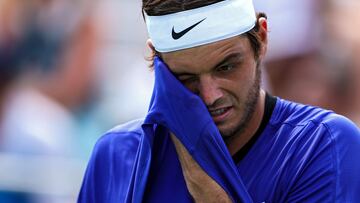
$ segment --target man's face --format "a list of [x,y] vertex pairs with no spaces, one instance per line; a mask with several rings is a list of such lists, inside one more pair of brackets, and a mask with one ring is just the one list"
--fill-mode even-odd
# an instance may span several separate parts
[[179,51],[161,54],[164,61],[181,82],[190,90],[201,97],[201,98],[208,108],[209,112],[222,135],[225,139],[233,135],[241,133],[251,118],[258,100],[260,88],[260,72],[257,61],[255,59],[253,50],[247,37],[242,36],[239,36],[224,40],[207,45]]

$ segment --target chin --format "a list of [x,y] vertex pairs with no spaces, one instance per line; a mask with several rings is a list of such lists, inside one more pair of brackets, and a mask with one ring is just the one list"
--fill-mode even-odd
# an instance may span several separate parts
[[251,111],[244,115],[242,117],[234,118],[230,121],[226,123],[224,123],[217,125],[222,137],[223,137],[224,141],[229,141],[236,137],[241,136],[241,135],[248,126],[249,124],[249,122],[253,114]]
[[226,139],[227,138],[232,137],[235,135],[233,134],[238,134],[237,130],[239,125],[235,125],[227,124],[229,125],[223,124],[217,125],[218,128],[220,133],[222,136],[222,137]]

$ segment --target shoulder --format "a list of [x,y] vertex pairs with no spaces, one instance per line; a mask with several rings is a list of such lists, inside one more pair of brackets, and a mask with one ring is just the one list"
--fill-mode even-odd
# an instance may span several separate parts
[[[345,117],[328,110],[316,107],[294,103],[284,100],[278,99],[278,101],[271,124],[276,133],[275,138],[281,138],[285,150],[292,163],[290,168],[291,174],[302,174],[294,176],[292,190],[297,191],[293,194],[300,193],[302,186],[308,185],[309,188],[314,188],[313,193],[319,198],[326,194],[334,200],[345,202],[356,202],[360,200],[360,196],[357,192],[360,188],[358,184],[360,180],[360,175],[358,172],[360,169],[360,162],[356,161],[358,155],[360,155],[360,130],[354,123]],[[319,191],[316,191],[314,187],[318,187]],[[306,184],[311,180],[312,184]],[[325,187],[326,184],[331,187]],[[320,186],[323,187],[320,191]]]
[[102,173],[106,168],[110,174],[119,167],[122,169],[131,168],[135,159],[136,155],[139,145],[142,133],[141,126],[144,120],[135,120],[124,124],[117,126],[110,130],[101,137],[97,142],[93,150],[91,157],[89,161],[89,168],[99,166],[107,166],[102,168]]
[[[327,117],[322,120],[322,122],[332,136],[337,139],[341,139],[345,137],[349,139],[351,139],[351,141],[355,141],[359,142],[360,140],[360,131],[359,129],[352,121],[345,117],[334,113],[327,116]],[[340,136],[342,135],[347,135],[345,136]]]
[[271,123],[276,124],[286,124],[294,126],[303,126],[308,124],[309,122],[320,123],[328,116],[335,113],[334,112],[317,107],[298,103],[285,100],[278,98],[271,120]]
[[359,133],[358,127],[349,119],[330,110],[328,110],[318,107],[307,105],[302,104],[281,99],[277,99],[277,103],[270,121],[271,125],[282,125],[286,124],[295,127],[300,127],[309,126],[309,124],[317,126],[326,127],[328,131],[332,133],[345,132]]
[[100,152],[104,150],[108,151],[109,150],[115,151],[120,150],[135,148],[137,148],[138,143],[139,145],[139,140],[142,134],[142,131],[141,126],[143,123],[143,119],[138,119],[140,120],[135,120],[116,126],[108,131],[102,136],[99,139],[96,144],[94,148],[94,152]]
[[130,133],[141,134],[142,132],[142,131],[141,127],[144,121],[144,119],[136,119],[116,126],[109,130],[106,134],[123,134]]
[[270,121],[270,125],[277,130],[284,132],[288,135],[292,135],[287,138],[295,138],[303,141],[316,140],[320,140],[333,143],[334,144],[344,146],[342,143],[356,144],[360,145],[360,130],[352,121],[347,118],[332,111],[312,106],[300,104],[280,99],[278,99],[273,115]]
[[115,127],[106,133],[97,141],[87,167],[80,192],[78,199],[78,202],[120,202],[125,201],[126,193],[130,182],[138,148],[142,132],[141,126],[143,122],[142,120],[136,120]]

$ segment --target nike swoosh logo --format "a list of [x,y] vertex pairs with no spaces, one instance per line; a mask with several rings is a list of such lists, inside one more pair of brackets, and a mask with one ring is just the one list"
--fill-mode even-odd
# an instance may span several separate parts
[[174,27],[173,25],[172,32],[172,37],[174,40],[178,40],[179,39],[195,27],[206,19],[205,17],[204,19],[198,22],[191,26],[180,32],[175,32]]

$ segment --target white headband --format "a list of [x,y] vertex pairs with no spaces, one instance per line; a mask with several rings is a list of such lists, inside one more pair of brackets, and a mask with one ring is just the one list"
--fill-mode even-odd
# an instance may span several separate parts
[[194,9],[166,15],[158,16],[149,16],[145,14],[147,28],[148,30],[149,36],[156,50],[160,52],[168,52],[175,51],[207,44],[236,36],[244,33],[250,30],[255,26],[256,20],[256,15],[252,1],[253,0],[225,0],[225,1]]

